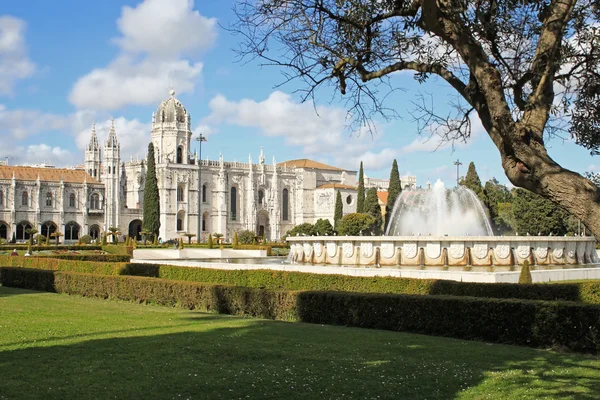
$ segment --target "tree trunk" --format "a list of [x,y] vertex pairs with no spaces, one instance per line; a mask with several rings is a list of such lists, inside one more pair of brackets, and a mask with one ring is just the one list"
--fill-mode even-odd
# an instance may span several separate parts
[[600,189],[589,180],[577,173],[561,167],[549,156],[543,142],[526,130],[521,124],[517,123],[512,133],[504,133],[509,139],[499,148],[502,160],[502,164],[507,177],[515,186],[522,187],[543,196],[556,203],[571,214],[580,219],[591,231],[596,237],[600,237]]

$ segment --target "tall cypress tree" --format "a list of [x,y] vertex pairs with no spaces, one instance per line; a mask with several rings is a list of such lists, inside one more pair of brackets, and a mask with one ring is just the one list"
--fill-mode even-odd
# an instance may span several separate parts
[[342,199],[340,191],[337,191],[335,207],[334,218],[334,228],[337,228],[339,222],[343,217],[343,206]]
[[372,227],[372,232],[376,235],[380,235],[381,233],[383,222],[382,213],[377,194],[377,188],[370,188],[367,192],[366,198],[364,204],[364,213],[373,216],[375,221]]
[[385,229],[387,229],[396,200],[402,191],[400,178],[396,159],[394,159],[390,175],[388,191],[388,197],[386,206],[385,223]]
[[360,163],[359,178],[357,194],[357,207],[356,212],[359,213],[363,213],[364,211],[365,194],[364,181],[363,165],[362,160]]
[[143,230],[153,233],[157,238],[159,232],[160,224],[160,210],[159,193],[156,174],[154,148],[153,144],[149,143],[148,149],[147,170],[144,191],[143,218]]
[[485,198],[482,184],[475,167],[474,162],[470,162],[467,173],[462,181],[460,181],[460,184],[472,190],[477,196],[481,201],[485,203]]

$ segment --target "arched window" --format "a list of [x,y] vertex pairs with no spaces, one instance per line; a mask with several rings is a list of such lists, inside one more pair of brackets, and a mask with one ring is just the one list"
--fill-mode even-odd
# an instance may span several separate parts
[[89,169],[88,172],[91,177],[92,174],[92,169]]
[[51,207],[52,205],[52,194],[51,192],[47,192],[46,197],[46,205],[47,207]]
[[29,229],[31,229],[32,225],[27,221],[22,221],[17,225],[16,240],[28,240],[30,237]]
[[184,147],[180,146],[177,148],[176,163],[180,164],[183,163],[183,148]]
[[258,193],[258,204],[261,205],[263,204],[264,196],[264,192],[261,188]]
[[285,221],[289,220],[289,211],[288,213],[289,207],[289,193],[287,188],[284,188],[282,194],[282,219]]
[[206,203],[207,195],[207,188],[206,184],[203,184],[202,187],[202,202],[205,203]]
[[93,193],[90,198],[90,209],[95,210],[96,210],[100,209],[100,205],[99,196],[97,193]]
[[69,197],[69,207],[75,207],[76,199],[76,197],[74,193],[71,193]]
[[0,222],[0,238],[6,240],[8,240],[8,225],[5,223],[1,221]]
[[89,229],[89,234],[93,240],[97,240],[100,236],[100,229],[98,225],[92,225]]
[[96,177],[97,177],[97,169],[94,169],[93,172],[93,176]]
[[236,187],[232,187],[230,192],[231,196],[230,201],[230,220],[235,221],[237,217],[237,191]]
[[41,229],[41,234],[45,237],[50,237],[52,233],[56,232],[56,228],[57,228],[55,223],[51,221],[47,221],[42,224]]
[[177,201],[179,202],[184,201],[184,191],[183,186],[178,186],[177,189]]
[[27,191],[23,191],[22,196],[22,203],[21,201],[22,206],[28,206],[28,193]]
[[177,213],[177,218],[176,225],[177,231],[183,231],[184,229],[184,222],[185,212],[182,210]]
[[65,240],[78,240],[79,238],[79,234],[80,228],[79,226],[76,222],[72,221],[68,223],[67,223],[65,227]]
[[202,216],[202,225],[201,227],[203,232],[206,232],[208,229],[208,212],[205,212]]
[[3,206],[4,200],[4,195],[2,191],[0,191],[0,206]]

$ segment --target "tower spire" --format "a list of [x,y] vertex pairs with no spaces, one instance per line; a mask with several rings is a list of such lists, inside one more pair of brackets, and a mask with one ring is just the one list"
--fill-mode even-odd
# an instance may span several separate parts
[[114,122],[114,117],[111,117],[111,124],[107,141],[107,147],[116,147],[118,144]]

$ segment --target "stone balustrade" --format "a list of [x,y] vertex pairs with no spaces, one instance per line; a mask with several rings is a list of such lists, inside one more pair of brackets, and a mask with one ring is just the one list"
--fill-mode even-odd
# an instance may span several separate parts
[[299,263],[345,265],[379,266],[510,266],[522,264],[526,259],[532,265],[573,265],[600,264],[600,259],[595,250],[595,237],[558,236],[422,236],[297,236],[286,238],[291,245],[291,261]]

